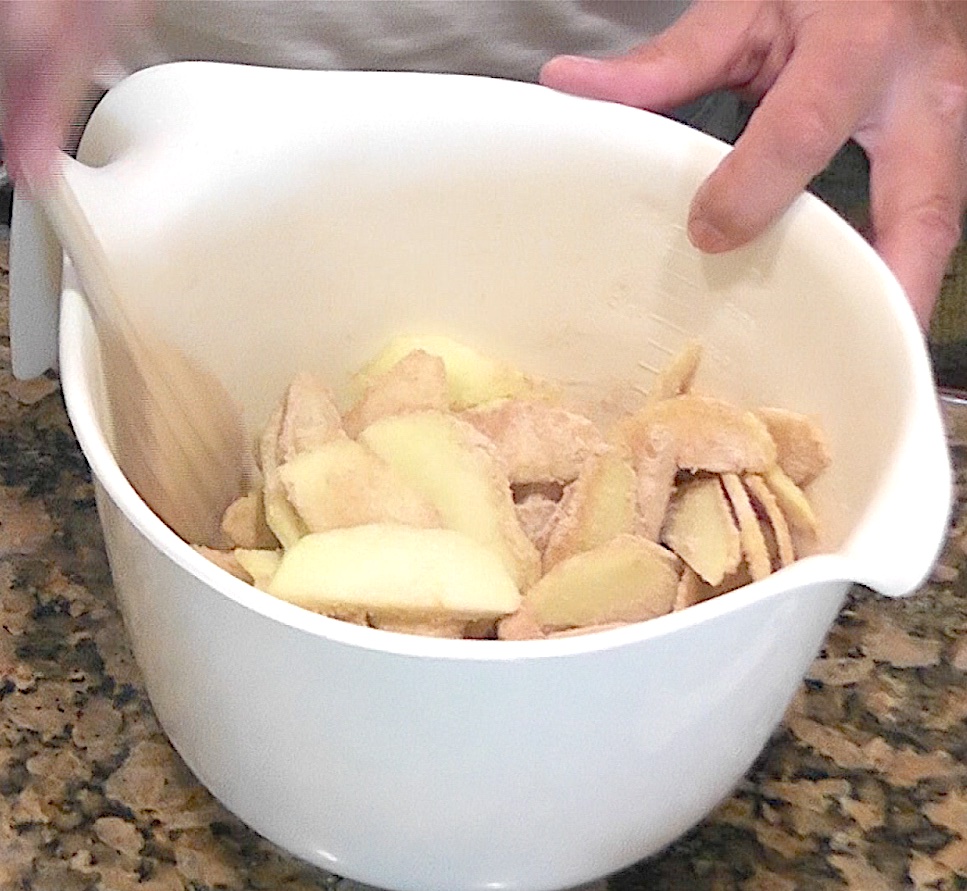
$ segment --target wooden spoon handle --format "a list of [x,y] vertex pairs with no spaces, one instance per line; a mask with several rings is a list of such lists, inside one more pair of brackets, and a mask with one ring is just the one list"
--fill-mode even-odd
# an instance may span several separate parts
[[106,366],[111,370],[105,382],[113,419],[114,445],[119,465],[142,498],[170,527],[192,543],[217,544],[220,514],[242,485],[244,450],[238,418],[217,380],[179,350],[157,337],[149,308],[137,307],[137,313],[116,289],[112,265],[77,196],[73,178],[84,166],[63,154],[60,171],[35,196],[75,268],[93,316]]

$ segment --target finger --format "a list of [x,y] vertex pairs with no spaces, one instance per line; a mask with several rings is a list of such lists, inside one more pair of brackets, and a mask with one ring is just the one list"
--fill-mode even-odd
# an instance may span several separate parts
[[962,215],[967,197],[967,102],[961,90],[946,91],[940,86],[931,98],[921,97],[899,105],[889,125],[876,135],[876,140],[868,149],[871,171],[871,209],[874,246],[902,285],[922,327],[927,329],[949,260],[960,239]]
[[761,102],[732,151],[699,189],[691,208],[688,234],[696,246],[711,253],[737,248],[761,233],[786,209],[841,148],[879,100],[888,68],[887,43],[879,34],[863,33],[863,21],[856,21],[856,6],[831,4],[825,18],[816,17],[804,24],[797,38],[796,47],[783,70]]
[[63,145],[75,111],[85,96],[91,92],[91,79],[99,62],[107,56],[114,30],[119,22],[129,22],[133,28],[140,19],[139,4],[77,0],[62,2],[0,2],[0,43],[2,50],[3,123],[4,159],[13,180],[29,178],[34,182],[43,182],[53,170],[57,149]]
[[16,181],[26,176],[41,177],[49,170],[67,125],[70,105],[78,89],[73,72],[74,65],[69,56],[76,38],[71,27],[72,9],[60,3],[24,3],[3,3],[2,8],[4,44],[3,63],[3,135],[6,167]]
[[761,44],[750,24],[756,15],[757,4],[741,2],[707,2],[695,4],[670,28],[642,46],[623,56],[604,60],[573,56],[558,56],[545,64],[540,74],[540,83],[558,90],[591,98],[603,99],[654,111],[668,111],[718,89],[742,85],[750,80],[762,54],[754,50]]
[[16,88],[8,91],[8,111],[3,129],[4,151],[4,164],[14,183],[28,182],[43,183],[52,172],[58,147],[62,144],[67,127],[66,106],[46,99],[35,99],[37,89]]

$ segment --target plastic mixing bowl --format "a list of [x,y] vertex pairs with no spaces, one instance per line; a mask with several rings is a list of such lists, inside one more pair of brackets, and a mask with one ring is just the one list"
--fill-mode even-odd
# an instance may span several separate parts
[[689,199],[728,147],[659,116],[511,82],[442,75],[287,71],[184,62],[140,72],[107,94],[84,135],[76,186],[129,294],[165,307],[161,334],[217,376],[252,436],[297,370],[319,371],[338,387],[395,332],[441,332],[537,374],[604,392],[619,383],[647,388],[657,367],[690,338],[700,339],[706,354],[695,389],[750,405],[771,404],[817,415],[829,437],[833,463],[813,490],[827,549],[733,593],[645,623],[570,639],[518,642],[441,640],[407,636],[339,622],[273,599],[209,564],[163,524],[136,495],[113,458],[104,384],[112,377],[83,302],[69,276],[61,315],[61,368],[70,416],[93,473],[117,593],[136,658],[159,720],[188,765],[224,804],[257,831],[300,857],[362,882],[413,891],[561,888],[602,876],[659,850],[706,815],[742,777],[775,729],[854,581],[893,596],[913,591],[928,571],[942,538],[950,497],[950,468],[922,336],[895,280],[863,240],[819,201],[803,196],[770,232],[740,251],[707,257],[690,247],[685,230]]

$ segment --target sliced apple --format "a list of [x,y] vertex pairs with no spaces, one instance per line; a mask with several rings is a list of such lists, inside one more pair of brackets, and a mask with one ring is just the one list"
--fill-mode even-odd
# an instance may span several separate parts
[[538,550],[542,552],[546,546],[556,513],[559,507],[559,502],[538,493],[534,493],[514,502],[515,515],[525,534]]
[[428,411],[386,417],[369,426],[360,434],[359,441],[388,463],[406,482],[425,496],[436,509],[444,526],[461,532],[498,554],[522,591],[530,586],[540,574],[540,555],[521,527],[515,512],[509,481],[490,449],[489,441],[470,425],[447,413]]
[[651,403],[641,410],[621,420],[616,427],[615,435],[634,453],[639,450],[641,439],[656,435],[655,430],[665,430],[675,445],[675,457],[679,467],[694,472],[728,473],[763,472],[776,462],[776,447],[764,423],[752,413],[719,399],[693,394],[684,394]]
[[428,499],[405,481],[384,461],[363,445],[347,438],[333,440],[301,454],[281,466],[277,471],[287,498],[308,532],[321,532],[335,528],[381,522],[398,523],[420,527],[432,527],[441,525],[439,514]]
[[657,427],[643,432],[636,439],[631,457],[636,475],[636,512],[635,533],[651,541],[658,541],[674,489],[678,469],[676,445],[671,435],[663,428]]
[[702,349],[699,341],[689,341],[683,347],[659,373],[648,395],[649,402],[653,402],[681,395],[688,392],[699,366],[702,354]]
[[607,449],[602,433],[588,418],[545,401],[530,399],[511,398],[488,403],[463,412],[460,417],[469,422],[493,442],[513,485],[550,481],[569,482],[575,479],[586,459]]
[[547,632],[545,636],[548,639],[558,639],[574,637],[606,631],[626,626],[629,622],[609,622],[596,625],[592,625],[570,628]]
[[264,496],[261,487],[237,498],[226,510],[221,521],[221,529],[233,546],[256,549],[261,548],[274,548],[278,542],[266,523],[264,507]]
[[781,408],[763,407],[755,410],[755,415],[765,424],[777,447],[777,462],[786,475],[798,486],[805,486],[814,479],[829,465],[831,458],[826,438],[819,424],[809,416]]
[[544,551],[543,568],[545,572],[555,564],[575,554],[592,549],[619,535],[633,533],[636,516],[636,477],[634,469],[614,450],[587,459],[574,483],[569,487],[560,505]]
[[515,641],[539,639],[543,639],[547,636],[534,615],[524,606],[523,606],[514,612],[500,619],[497,624],[497,636],[499,640]]
[[741,548],[753,580],[759,580],[769,575],[772,570],[771,560],[760,522],[751,502],[747,491],[738,475],[734,474],[722,474],[722,483],[733,511],[738,526]]
[[415,350],[421,350],[442,360],[445,364],[450,408],[458,411],[495,399],[519,395],[533,388],[533,382],[510,364],[490,358],[444,335],[425,334],[421,335],[400,335],[392,339],[380,353],[356,375],[353,383],[358,393],[364,391],[374,379],[382,375],[405,356]]
[[624,534],[595,548],[575,555],[555,565],[526,593],[524,608],[544,631],[621,622],[643,621],[669,612],[674,602],[679,579],[680,564],[673,554],[662,546],[633,535]]
[[818,539],[820,530],[818,520],[807,498],[800,488],[791,480],[779,466],[775,465],[767,469],[763,476],[768,487],[773,494],[789,525],[791,531],[799,534],[812,541]]
[[[441,335],[401,335],[352,378],[356,403],[340,418],[333,394],[320,379],[306,373],[295,378],[256,445],[261,487],[237,499],[222,516],[223,531],[236,549],[202,554],[271,594],[337,618],[402,633],[449,637],[544,639],[592,632],[682,609],[758,579],[814,549],[820,530],[815,514],[802,488],[829,464],[829,450],[816,422],[802,414],[769,407],[750,412],[722,400],[691,393],[702,352],[698,342],[688,342],[658,374],[650,393],[604,437],[585,411],[565,408],[560,394],[509,365]],[[630,404],[617,389],[595,407],[607,424]]]
[[435,621],[430,621],[423,619],[411,619],[395,617],[384,618],[376,615],[371,615],[368,620],[371,626],[383,630],[406,634],[449,639],[461,639],[467,635],[468,621],[463,619],[442,618]]
[[279,430],[277,452],[278,463],[282,464],[300,454],[344,435],[340,416],[331,390],[321,379],[311,373],[297,374],[288,387],[283,401],[282,418]]
[[349,435],[355,437],[367,426],[382,417],[417,410],[447,410],[449,402],[446,372],[443,360],[420,349],[416,349],[407,354],[381,374],[372,378],[362,394],[344,418],[344,426]]
[[457,531],[446,529],[421,529],[391,524],[374,524],[308,534],[285,553],[269,585],[268,593],[317,612],[336,615],[362,613],[382,616],[388,621],[412,620],[434,622],[439,620],[496,618],[514,611],[520,604],[519,590],[496,553]]
[[672,500],[660,540],[711,585],[718,585],[726,575],[735,571],[741,560],[740,535],[718,476],[698,477],[680,486]]
[[283,547],[291,547],[307,530],[305,525],[294,510],[288,500],[278,473],[279,461],[279,437],[283,420],[283,408],[281,404],[273,413],[263,431],[258,444],[259,462],[263,476],[263,495],[265,520],[272,532]]
[[676,591],[676,596],[673,605],[673,611],[681,610],[710,598],[715,595],[715,589],[706,582],[690,567],[686,564],[683,569]]
[[761,476],[750,474],[742,478],[749,492],[761,509],[769,523],[775,545],[775,551],[779,566],[788,566],[796,559],[794,544],[784,515],[773,493]]
[[275,549],[256,549],[236,548],[234,552],[235,558],[251,578],[251,583],[256,587],[262,590],[266,590],[280,564],[282,551]]

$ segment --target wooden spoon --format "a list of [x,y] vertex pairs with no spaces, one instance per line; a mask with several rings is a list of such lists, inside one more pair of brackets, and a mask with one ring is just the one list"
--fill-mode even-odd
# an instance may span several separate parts
[[105,369],[105,381],[113,428],[113,444],[118,464],[142,499],[173,530],[188,542],[218,547],[223,542],[219,526],[223,510],[243,489],[247,459],[240,417],[219,381],[176,347],[161,341],[153,331],[151,316],[163,308],[136,306],[116,289],[111,264],[80,203],[71,181],[70,170],[77,162],[65,155],[61,160],[61,169],[40,188],[31,190],[75,268],[96,326]]

